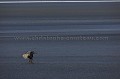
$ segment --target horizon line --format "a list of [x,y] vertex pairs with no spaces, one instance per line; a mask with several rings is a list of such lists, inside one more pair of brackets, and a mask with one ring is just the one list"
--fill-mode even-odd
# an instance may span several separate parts
[[114,0],[116,1],[109,0],[111,1],[93,1],[95,0],[91,1],[56,1],[52,0],[54,1],[0,1],[0,4],[11,4],[15,3],[13,4],[18,3],[87,3],[98,2],[102,2],[100,3],[105,2],[120,2],[120,1],[116,0],[118,1]]

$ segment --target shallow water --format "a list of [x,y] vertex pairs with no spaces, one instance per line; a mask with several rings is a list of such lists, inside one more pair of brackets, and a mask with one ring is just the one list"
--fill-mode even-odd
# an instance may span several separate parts
[[[120,2],[115,2],[111,3],[107,2],[106,3],[102,2],[103,3],[45,3],[11,4],[0,4],[0,79],[120,79],[120,22]],[[71,36],[73,37],[77,36],[92,37],[108,37],[107,40],[75,40],[28,40],[14,39],[17,37],[21,37],[42,36],[62,36],[67,37]],[[38,53],[34,55],[34,64],[29,64],[28,61],[22,58],[22,54],[30,50],[36,51],[34,52]]]
[[27,79],[27,78],[31,79],[35,78],[36,79],[70,79],[119,79],[120,77],[120,61],[119,63],[120,57],[44,57],[34,58],[34,64],[30,64],[22,58],[6,57],[7,58],[0,58],[0,71],[1,71],[0,75],[0,79]]

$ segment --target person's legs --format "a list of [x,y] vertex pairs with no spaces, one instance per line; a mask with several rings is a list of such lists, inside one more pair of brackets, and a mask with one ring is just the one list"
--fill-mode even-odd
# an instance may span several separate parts
[[33,60],[31,59],[29,59],[29,63],[33,63]]

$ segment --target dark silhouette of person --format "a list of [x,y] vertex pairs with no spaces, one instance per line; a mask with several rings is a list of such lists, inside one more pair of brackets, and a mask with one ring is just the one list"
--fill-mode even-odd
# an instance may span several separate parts
[[29,58],[29,63],[31,63],[32,65],[33,61],[33,54],[35,54],[35,52],[34,51],[30,51],[29,53],[28,60]]

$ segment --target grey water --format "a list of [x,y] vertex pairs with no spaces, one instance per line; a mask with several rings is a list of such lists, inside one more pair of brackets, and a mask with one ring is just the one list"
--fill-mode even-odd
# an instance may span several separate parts
[[[107,3],[101,2],[103,3],[42,3],[20,4],[0,4],[0,79],[120,79],[120,2],[111,2],[113,3],[105,2]],[[33,59],[34,64],[29,64],[27,60],[22,57],[22,54],[30,50],[35,51],[34,60]],[[48,37],[58,37],[62,38],[58,40],[54,39],[45,39]],[[80,37],[80,40],[72,39],[67,39],[70,37]],[[43,39],[39,39],[37,38],[42,36]],[[95,39],[90,39],[93,37]]]
[[[20,40],[15,40],[13,36],[1,37],[0,46],[0,52],[1,50],[0,57],[0,69],[1,73],[0,74],[0,79],[28,79],[26,78],[33,79],[62,79],[111,79],[119,79],[120,77],[120,48],[120,41],[119,34],[116,34],[112,33],[114,34],[106,34],[108,35],[106,36],[110,38],[106,40]],[[34,55],[34,61],[33,59],[34,64],[29,64],[27,60],[22,57],[22,54],[28,51],[32,50],[38,53]],[[24,36],[19,33],[14,36]],[[107,35],[99,35],[94,35],[91,36],[105,36]],[[29,36],[30,33],[29,33],[25,35],[25,36]],[[91,35],[86,35],[89,36]]]

